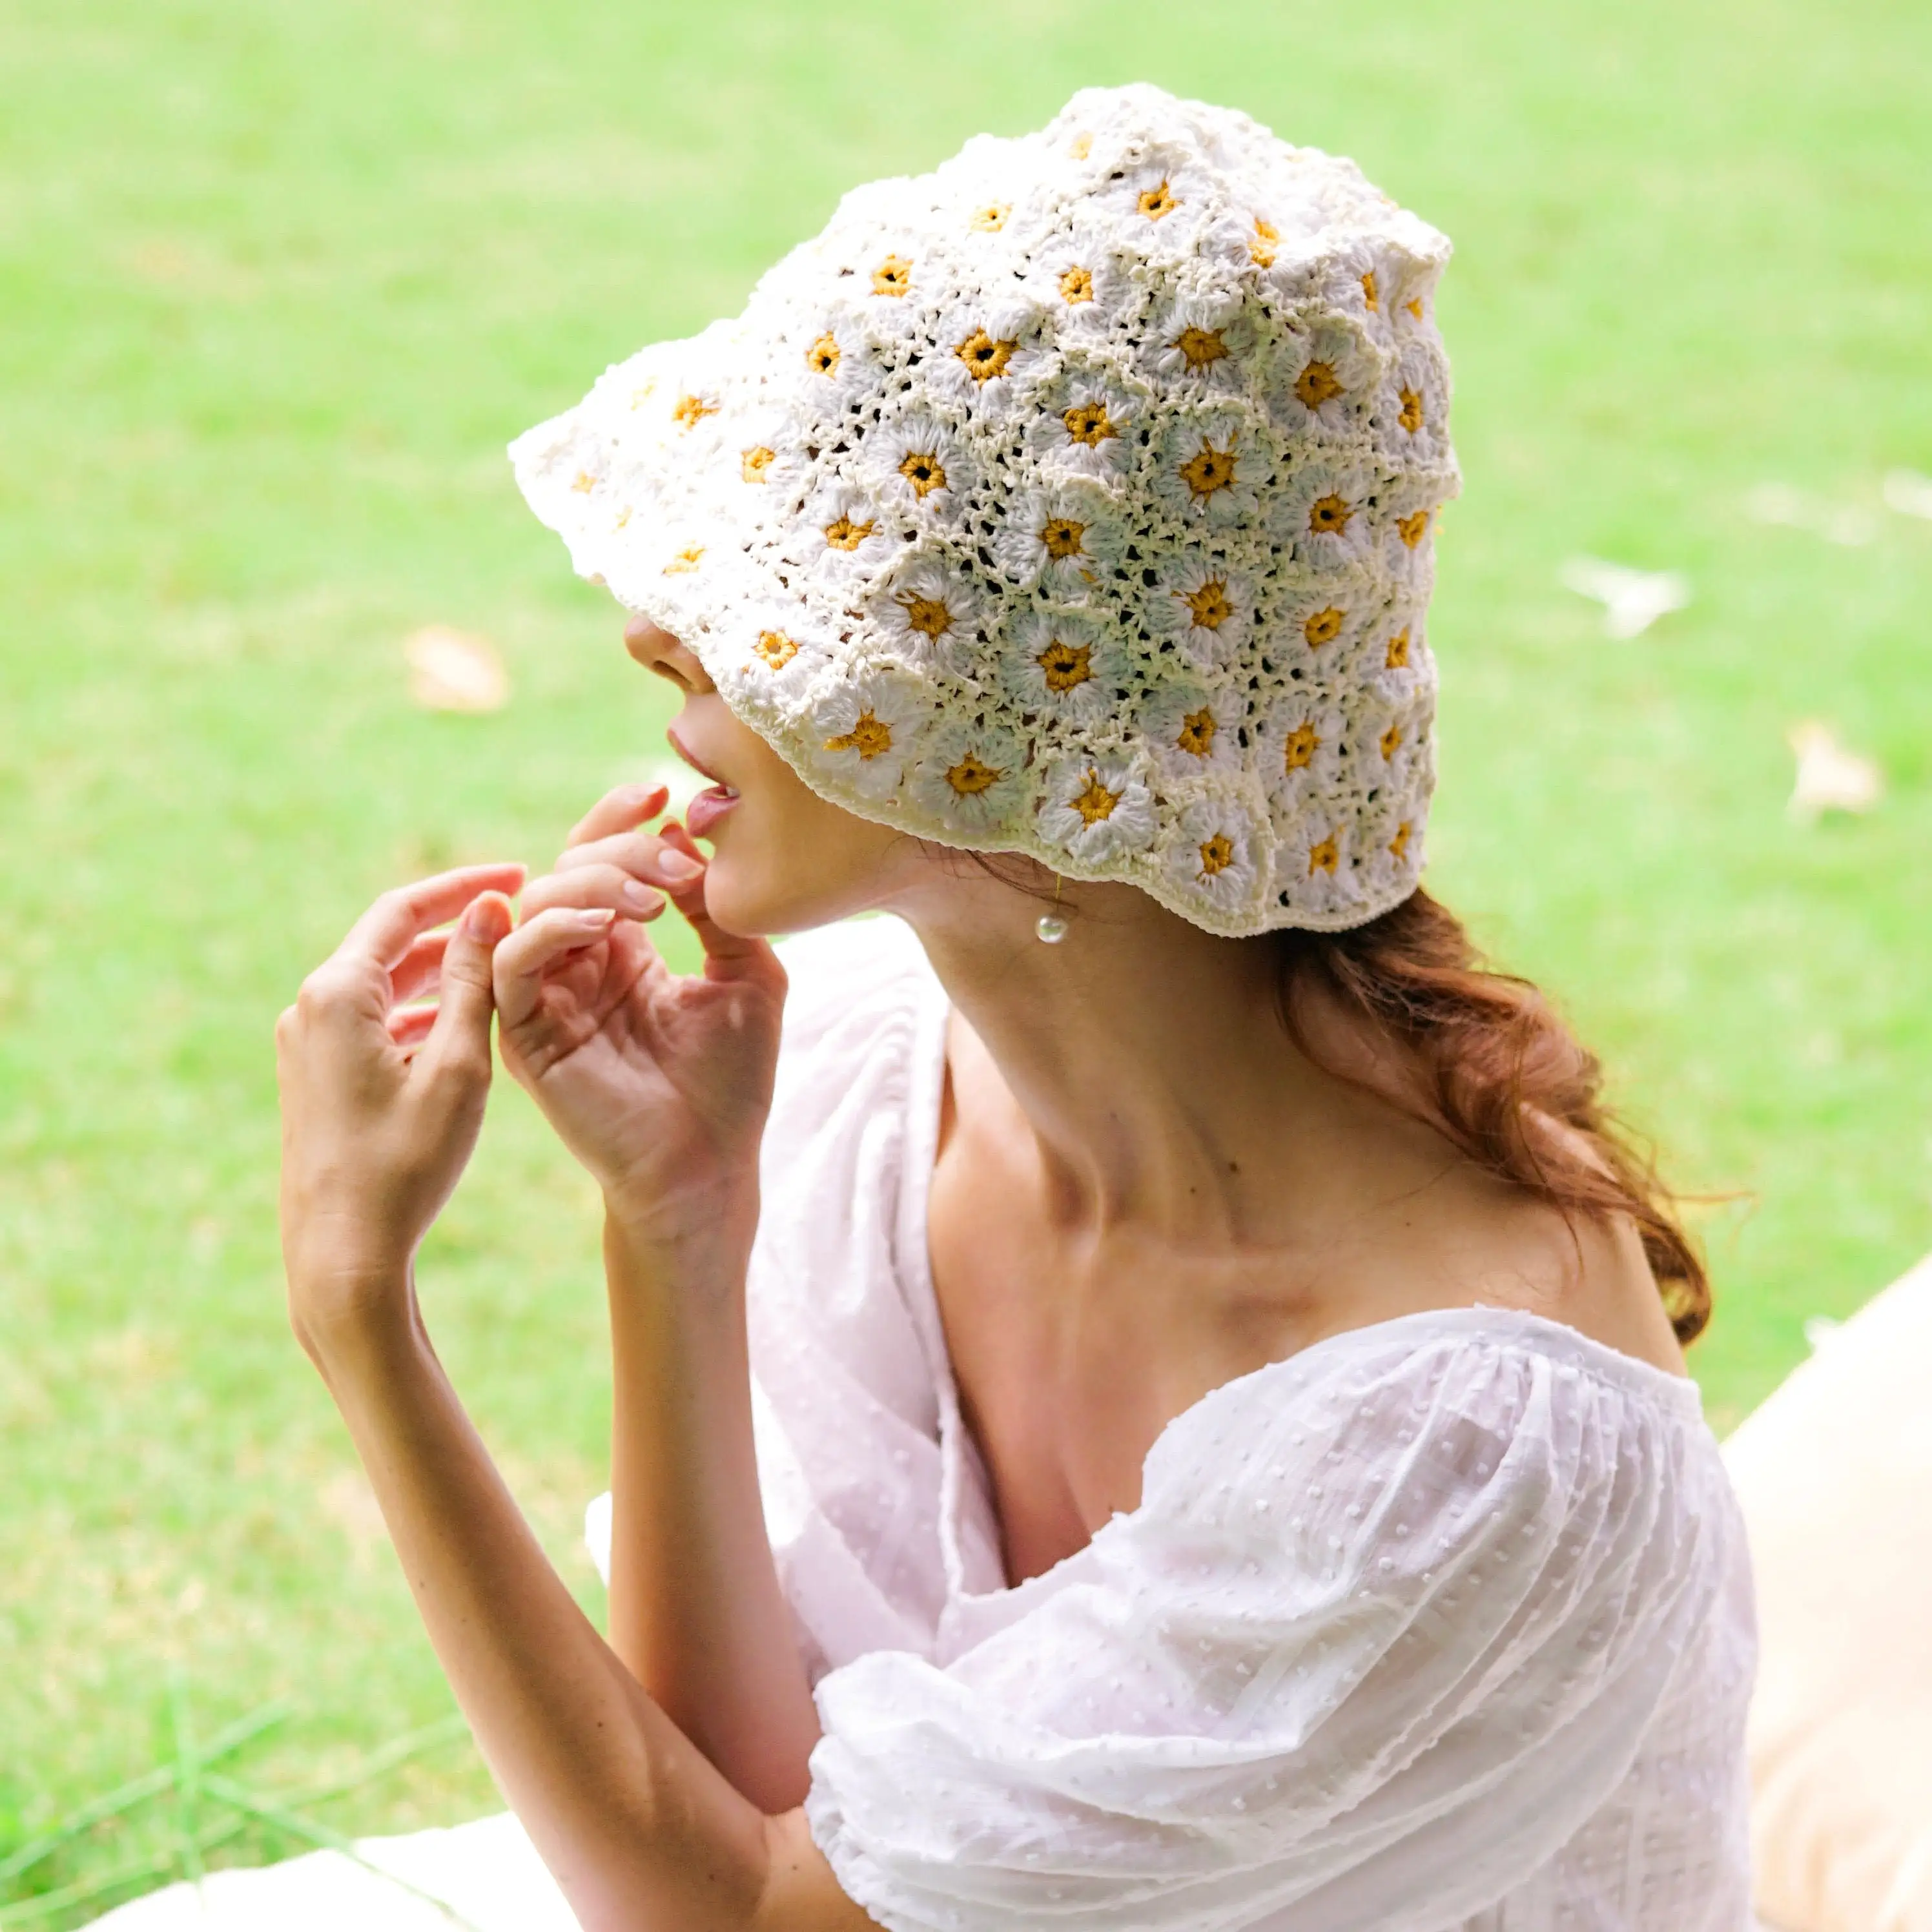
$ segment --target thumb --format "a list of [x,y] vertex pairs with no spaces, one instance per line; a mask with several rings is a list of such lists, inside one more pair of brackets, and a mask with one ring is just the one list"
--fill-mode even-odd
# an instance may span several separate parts
[[512,923],[508,902],[501,893],[488,891],[471,902],[451,935],[441,963],[438,1013],[419,1058],[437,1071],[459,1069],[487,1076],[490,1066],[490,1029],[494,1007],[492,957],[496,945],[508,933]]

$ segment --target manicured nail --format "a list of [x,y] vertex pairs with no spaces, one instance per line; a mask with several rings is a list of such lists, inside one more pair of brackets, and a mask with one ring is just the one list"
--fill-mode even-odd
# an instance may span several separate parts
[[614,908],[573,908],[571,915],[572,922],[585,930],[602,931],[609,926],[616,916]]
[[695,879],[705,869],[700,862],[675,849],[665,849],[658,854],[658,867],[662,876],[676,883]]
[[472,902],[465,910],[460,925],[466,936],[480,940],[489,940],[500,937],[502,910],[500,902],[487,895]]
[[661,896],[638,881],[630,880],[625,883],[620,896],[626,907],[634,912],[646,913],[658,909],[662,904]]

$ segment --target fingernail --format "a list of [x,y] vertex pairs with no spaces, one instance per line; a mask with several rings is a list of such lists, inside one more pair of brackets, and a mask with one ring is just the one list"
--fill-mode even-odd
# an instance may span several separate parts
[[657,909],[662,904],[661,896],[639,882],[631,880],[626,883],[622,890],[621,897],[627,908],[640,913]]
[[472,902],[464,913],[461,923],[463,932],[470,938],[480,940],[490,940],[500,936],[501,902],[487,895]]
[[704,868],[701,862],[675,849],[667,849],[658,854],[658,868],[662,875],[674,882],[692,880],[699,876]]
[[572,922],[585,929],[601,931],[608,927],[616,916],[614,910],[610,908],[574,908],[572,916]]

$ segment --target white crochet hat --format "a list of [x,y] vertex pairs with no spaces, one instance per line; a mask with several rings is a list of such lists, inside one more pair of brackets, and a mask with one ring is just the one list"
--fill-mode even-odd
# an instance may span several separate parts
[[846,196],[827,227],[763,278],[741,316],[614,365],[580,404],[512,446],[518,482],[538,516],[567,540],[576,568],[692,649],[732,709],[828,800],[944,845],[1027,853],[1066,876],[1130,881],[1198,925],[1223,934],[1358,925],[1402,901],[1419,877],[1432,772],[1433,662],[1424,638],[1436,510],[1459,486],[1447,425],[1448,372],[1432,311],[1447,239],[1372,188],[1352,162],[1287,146],[1244,116],[1137,86],[1082,92],[1041,134],[975,140],[931,175],[872,183]]

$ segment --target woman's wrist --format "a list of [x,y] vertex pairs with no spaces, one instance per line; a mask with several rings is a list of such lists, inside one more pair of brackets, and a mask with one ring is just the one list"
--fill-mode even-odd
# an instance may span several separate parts
[[312,1362],[331,1378],[337,1371],[352,1372],[376,1356],[390,1356],[424,1342],[415,1292],[412,1268],[409,1261],[384,1258],[290,1274],[289,1313],[292,1329]]
[[754,1188],[710,1200],[683,1201],[673,1213],[658,1204],[641,1208],[607,1194],[605,1199],[604,1250],[609,1283],[614,1294],[658,1288],[688,1298],[734,1300],[742,1293],[758,1221],[758,1198]]

